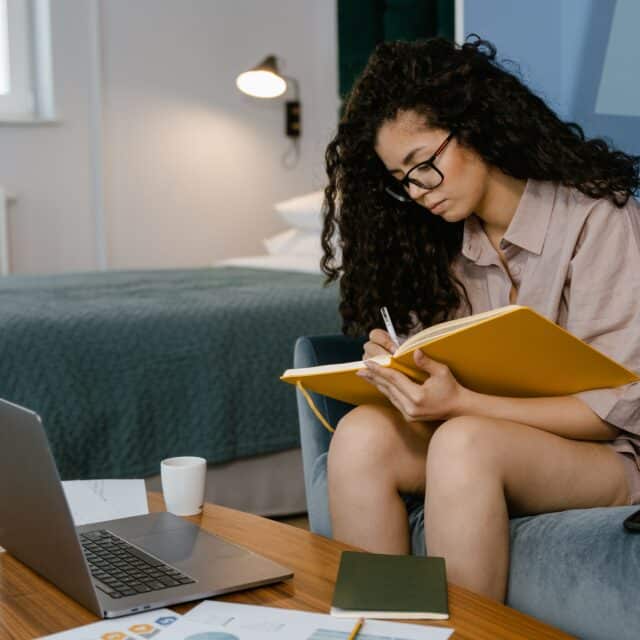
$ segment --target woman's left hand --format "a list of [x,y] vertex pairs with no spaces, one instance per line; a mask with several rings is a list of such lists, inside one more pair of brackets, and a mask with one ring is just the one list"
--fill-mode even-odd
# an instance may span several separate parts
[[414,361],[419,368],[430,375],[421,385],[400,372],[391,368],[383,367],[372,361],[365,361],[366,369],[360,371],[356,374],[365,379],[379,389],[401,413],[407,422],[445,420],[458,415],[466,388],[460,385],[447,366],[431,359],[424,355],[421,350],[415,350]]

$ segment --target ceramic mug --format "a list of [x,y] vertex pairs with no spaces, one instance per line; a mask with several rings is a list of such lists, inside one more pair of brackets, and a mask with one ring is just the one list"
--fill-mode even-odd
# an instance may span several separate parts
[[189,456],[182,456],[165,459],[161,461],[161,481],[163,494],[167,511],[179,516],[197,515],[202,512],[204,501],[206,470],[207,464],[205,458]]

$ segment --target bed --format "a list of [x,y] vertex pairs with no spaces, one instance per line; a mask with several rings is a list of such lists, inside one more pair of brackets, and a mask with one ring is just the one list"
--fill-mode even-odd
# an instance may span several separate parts
[[157,472],[161,458],[176,455],[201,455],[210,463],[207,499],[262,514],[294,513],[305,510],[295,394],[277,376],[291,365],[294,340],[301,334],[336,333],[340,328],[337,287],[323,287],[321,275],[290,266],[269,267],[259,261],[248,267],[228,264],[204,269],[88,273],[46,276],[10,276],[0,280],[0,396],[35,410],[42,416],[62,478],[150,477],[148,486],[158,488]]

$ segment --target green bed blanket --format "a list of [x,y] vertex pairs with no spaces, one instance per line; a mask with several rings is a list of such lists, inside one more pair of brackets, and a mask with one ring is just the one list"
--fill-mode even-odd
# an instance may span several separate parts
[[161,458],[177,455],[199,455],[214,463],[291,448],[299,445],[295,391],[278,379],[282,371],[291,366],[294,341],[300,335],[338,332],[340,328],[337,287],[323,287],[320,275],[225,267],[188,270],[88,273],[39,277],[13,276],[0,280],[0,396],[34,410],[41,414],[63,479],[149,476],[158,472]]

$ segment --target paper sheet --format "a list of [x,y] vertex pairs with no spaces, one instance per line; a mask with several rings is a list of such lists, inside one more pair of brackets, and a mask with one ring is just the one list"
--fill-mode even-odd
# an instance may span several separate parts
[[91,640],[157,640],[163,640],[167,637],[168,631],[174,623],[178,621],[180,615],[168,609],[157,610],[110,620],[106,620],[51,635],[45,636],[40,640]]
[[[347,640],[356,619],[335,618],[329,615],[284,609],[228,603],[219,601],[205,601],[194,608],[166,632],[162,640]],[[357,640],[446,640],[453,633],[454,629],[366,619]]]
[[109,520],[145,514],[149,513],[144,480],[138,479],[132,480],[78,480],[61,482],[76,526]]

